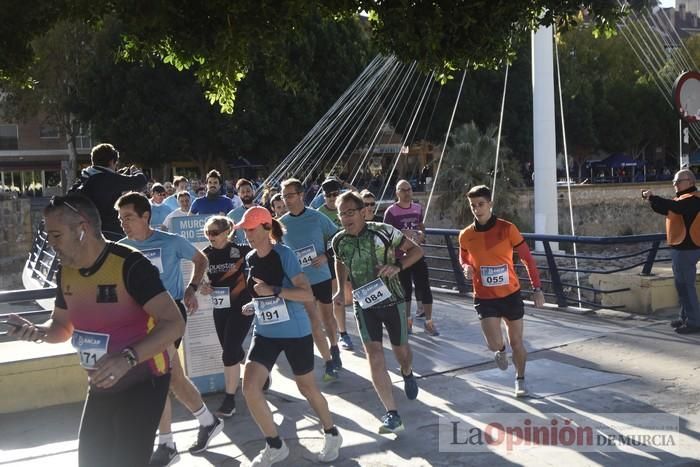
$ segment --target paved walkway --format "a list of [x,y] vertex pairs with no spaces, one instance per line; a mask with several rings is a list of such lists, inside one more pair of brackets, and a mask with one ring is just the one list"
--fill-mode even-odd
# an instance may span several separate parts
[[[435,314],[441,337],[432,338],[423,333],[418,321],[411,341],[421,393],[416,401],[406,400],[394,358],[387,348],[387,363],[392,367],[396,399],[407,430],[398,436],[377,435],[378,417],[384,413],[371,384],[363,352],[342,352],[344,367],[340,381],[322,387],[345,441],[337,466],[454,465],[487,466],[569,466],[598,465],[651,466],[700,465],[700,335],[680,336],[673,332],[663,317],[652,319],[610,311],[587,313],[526,309],[526,344],[529,350],[528,379],[534,398],[514,399],[511,395],[514,376],[512,365],[505,373],[496,369],[490,352],[486,351],[471,300],[447,294],[436,294]],[[504,421],[525,413],[534,420],[554,413],[575,414],[580,423],[614,424],[625,421],[627,412],[658,420],[677,414],[680,431],[673,439],[677,445],[650,452],[648,446],[611,446],[599,452],[581,452],[565,447],[524,447],[516,444],[510,451],[500,446],[475,452],[472,444],[467,449],[460,431],[454,439],[449,423],[440,428],[440,421],[466,421],[481,427],[485,419]],[[76,465],[77,433],[81,407],[77,404],[0,416],[0,466]],[[182,454],[179,466],[246,466],[264,444],[239,392],[237,412],[204,455],[195,457],[185,453],[196,436],[197,423],[175,403],[175,441]],[[291,456],[280,465],[295,466],[312,465],[323,441],[318,422],[290,379],[291,372],[282,357],[280,366],[275,368],[269,399],[282,436],[290,444]],[[206,396],[210,408],[217,408],[220,395]],[[320,380],[322,364],[319,357],[316,371]],[[445,452],[452,448],[462,452]]]

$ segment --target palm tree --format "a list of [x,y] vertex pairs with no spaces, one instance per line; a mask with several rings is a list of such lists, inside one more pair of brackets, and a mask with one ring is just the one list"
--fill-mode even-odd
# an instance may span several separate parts
[[[471,187],[482,184],[492,188],[497,142],[497,127],[489,126],[483,134],[473,121],[458,127],[451,135],[436,187],[442,194],[436,202],[437,207],[442,215],[448,214],[456,225],[464,225],[472,220],[466,193]],[[512,188],[524,186],[518,162],[512,157],[511,150],[501,144],[494,201],[494,210],[504,217],[518,223],[517,209],[515,205],[516,195]]]

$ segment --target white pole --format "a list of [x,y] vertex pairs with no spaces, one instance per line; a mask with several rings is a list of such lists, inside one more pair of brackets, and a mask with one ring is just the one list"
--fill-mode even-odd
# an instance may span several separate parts
[[[553,36],[551,27],[542,27],[532,34],[532,78],[533,100],[533,133],[534,171],[535,233],[539,234],[558,235],[558,228],[556,155],[556,138],[553,65]],[[536,250],[543,250],[543,245],[537,241]],[[553,250],[558,250],[558,244],[551,244]]]

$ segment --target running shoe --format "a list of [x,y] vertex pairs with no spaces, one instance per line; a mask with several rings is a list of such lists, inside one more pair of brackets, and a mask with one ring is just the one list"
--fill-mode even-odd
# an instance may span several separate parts
[[416,315],[416,319],[419,320],[424,320],[425,318],[425,312],[421,310],[417,310]]
[[215,416],[215,421],[212,425],[206,426],[200,426],[198,432],[197,441],[189,448],[189,452],[192,454],[200,453],[207,449],[208,446],[212,439],[222,431],[224,426],[224,422]]
[[350,351],[354,350],[354,345],[351,338],[349,334],[345,334],[340,336],[340,343],[344,350],[346,350]]
[[329,433],[324,434],[324,444],[322,449],[318,455],[318,460],[321,462],[331,462],[335,460],[339,457],[339,450],[342,444],[343,439],[339,432],[336,436]]
[[501,351],[498,351],[494,353],[494,359],[499,369],[503,370],[505,371],[508,367],[508,359],[507,354],[505,350]]
[[529,393],[524,379],[516,379],[515,382],[515,387],[514,394],[516,398],[526,397]]
[[675,329],[676,329],[684,325],[685,323],[685,321],[680,319],[675,319],[677,320],[673,320],[670,322],[670,326]]
[[226,395],[221,405],[216,412],[217,416],[225,418],[228,418],[234,415],[236,411],[235,402],[235,396],[227,394]]
[[335,381],[338,379],[338,374],[332,361],[328,361],[330,362],[326,362],[325,371],[322,378],[323,382],[327,383]]
[[165,443],[159,444],[157,448],[152,455],[148,466],[166,467],[172,465],[180,459],[176,446],[175,447],[174,443],[172,448]]
[[270,388],[271,384],[271,376],[269,375],[266,380],[266,381],[263,386],[263,391],[266,391]]
[[337,370],[342,368],[342,362],[339,349],[336,345],[330,348],[330,349],[332,361],[335,368]]
[[387,412],[381,419],[382,423],[379,428],[379,434],[397,433],[404,430],[404,426],[399,415],[397,414],[395,415],[391,413]]
[[289,454],[289,449],[283,440],[281,448],[273,448],[266,444],[264,449],[255,457],[251,463],[251,467],[267,467],[279,462],[287,458]]
[[404,388],[406,396],[410,400],[416,400],[419,390],[416,379],[412,372],[409,376],[402,375],[404,380]]
[[432,319],[425,321],[424,329],[427,334],[431,336],[435,337],[440,335],[439,331],[436,328],[434,324]]
[[690,326],[687,322],[682,325],[676,328],[675,327],[675,332],[679,334],[685,334],[700,333],[700,327],[691,325]]

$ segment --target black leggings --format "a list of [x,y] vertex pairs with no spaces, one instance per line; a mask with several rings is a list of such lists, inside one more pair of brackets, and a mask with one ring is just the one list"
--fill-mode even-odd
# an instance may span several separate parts
[[89,390],[84,407],[79,434],[79,467],[144,467],[148,465],[151,457],[156,431],[163,409],[170,382],[170,374],[166,374],[136,384],[122,391],[114,393],[98,392]]
[[413,284],[415,284],[415,290],[416,300],[423,304],[428,305],[433,303],[433,297],[430,287],[428,266],[424,258],[422,258],[411,266],[399,273],[399,278],[404,291],[404,295],[407,302],[411,302],[411,297],[413,290]]
[[255,315],[243,316],[241,311],[244,300],[236,300],[231,303],[231,308],[221,309],[215,309],[213,314],[217,335],[222,348],[222,359],[224,366],[232,366],[245,360],[245,352],[243,348],[243,343],[248,333]]

